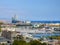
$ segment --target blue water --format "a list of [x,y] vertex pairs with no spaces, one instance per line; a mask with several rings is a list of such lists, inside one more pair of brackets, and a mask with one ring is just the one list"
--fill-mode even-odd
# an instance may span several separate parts
[[54,36],[60,36],[60,33],[51,33],[53,34],[49,33],[47,34],[43,34],[39,33],[41,34],[30,34],[33,35],[34,38],[39,38],[43,37]]
[[31,23],[60,23],[60,21],[31,21]]

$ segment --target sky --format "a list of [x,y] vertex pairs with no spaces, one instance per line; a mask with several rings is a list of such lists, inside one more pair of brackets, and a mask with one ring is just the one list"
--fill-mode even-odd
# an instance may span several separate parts
[[15,15],[17,15],[18,20],[27,20],[40,21],[44,20],[51,21],[60,21],[60,0],[0,0],[0,20],[3,20],[1,19],[6,20],[11,20],[11,18]]

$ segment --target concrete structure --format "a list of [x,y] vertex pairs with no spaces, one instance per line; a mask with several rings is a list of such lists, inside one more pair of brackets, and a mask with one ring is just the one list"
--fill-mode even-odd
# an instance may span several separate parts
[[7,44],[7,43],[9,40],[3,37],[0,37],[0,44]]
[[16,31],[11,31],[5,30],[3,31],[2,32],[2,37],[5,37],[6,39],[13,40],[14,38],[15,36],[16,38]]
[[24,24],[18,24],[15,26],[21,29],[32,29],[32,24],[28,24],[22,23]]
[[49,40],[48,43],[48,45],[60,45],[58,40]]

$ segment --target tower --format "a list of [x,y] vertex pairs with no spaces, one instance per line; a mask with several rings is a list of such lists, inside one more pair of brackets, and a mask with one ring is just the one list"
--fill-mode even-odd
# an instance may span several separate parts
[[12,18],[12,23],[16,23],[18,20],[17,19],[17,15],[15,14]]

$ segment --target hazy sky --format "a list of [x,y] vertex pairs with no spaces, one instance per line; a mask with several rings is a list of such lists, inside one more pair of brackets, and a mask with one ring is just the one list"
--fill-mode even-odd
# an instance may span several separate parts
[[60,22],[60,0],[0,0],[0,19],[3,19],[10,20],[12,16],[14,16],[16,14],[19,20],[39,20],[37,21],[42,20],[59,20]]

